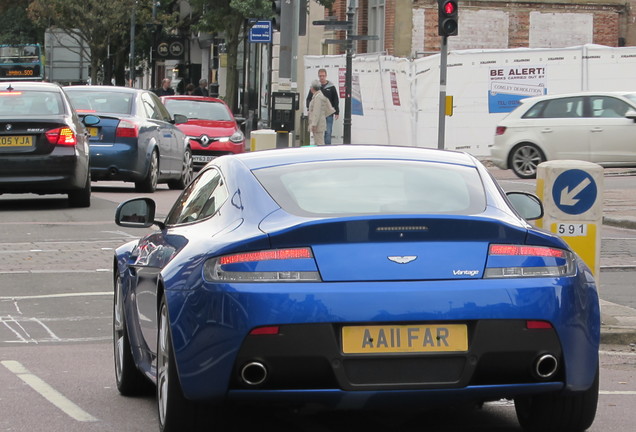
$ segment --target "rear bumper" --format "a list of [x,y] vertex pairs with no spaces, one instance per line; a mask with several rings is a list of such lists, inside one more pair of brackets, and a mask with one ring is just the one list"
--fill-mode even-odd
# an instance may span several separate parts
[[[340,397],[343,393],[359,395],[363,392],[381,393],[412,390],[423,397],[442,391],[488,395],[491,391],[501,397],[510,397],[529,391],[564,388],[569,391],[583,391],[592,384],[597,364],[600,333],[600,313],[595,285],[581,273],[576,277],[559,279],[487,280],[375,283],[235,284],[228,286],[207,285],[193,290],[166,290],[182,387],[187,397],[197,399],[247,396],[251,398],[258,392],[275,394],[310,393]],[[465,323],[468,327],[469,351],[453,353],[346,355],[341,351],[340,330],[343,325],[374,324],[407,324],[412,323]],[[240,377],[243,366],[253,361],[263,363],[269,377],[259,386],[246,386]],[[538,356],[545,353],[553,355],[558,360],[558,371],[547,380],[535,377],[532,370]],[[281,335],[248,336],[250,329],[269,325],[280,325]],[[543,320],[552,323],[553,330],[526,330],[524,320]]]
[[56,148],[53,152],[47,155],[37,156],[32,155],[4,157],[0,154],[0,193],[25,193],[48,194],[64,193],[85,188],[89,167],[87,158],[76,154],[74,148]]

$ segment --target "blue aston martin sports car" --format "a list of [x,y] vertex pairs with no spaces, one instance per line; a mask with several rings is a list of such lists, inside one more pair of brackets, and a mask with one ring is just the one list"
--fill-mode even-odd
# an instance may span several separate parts
[[593,423],[598,398],[600,315],[596,284],[590,271],[561,238],[536,228],[526,221],[543,217],[543,206],[535,196],[521,192],[505,194],[481,163],[465,153],[419,148],[346,145],[269,150],[215,158],[185,189],[163,221],[155,219],[155,204],[149,197],[130,200],[117,207],[116,221],[120,226],[146,228],[147,236],[117,248],[114,263],[114,325],[116,380],[120,393],[133,396],[155,385],[161,431],[216,430],[229,405],[260,404],[321,406],[327,409],[421,407],[447,400],[477,402],[513,398],[520,425],[528,431],[583,431]]

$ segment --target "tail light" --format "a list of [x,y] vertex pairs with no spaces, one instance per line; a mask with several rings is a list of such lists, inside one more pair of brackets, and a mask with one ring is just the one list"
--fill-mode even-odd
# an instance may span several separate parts
[[47,131],[45,134],[47,139],[50,143],[55,145],[70,146],[76,146],[77,142],[75,133],[69,128],[65,127]]
[[496,129],[496,134],[497,136],[502,135],[505,133],[506,129],[506,127],[502,126],[497,126]]
[[120,120],[116,130],[116,137],[129,138],[138,138],[138,125],[130,121],[126,120]]
[[321,280],[310,248],[289,248],[285,249],[266,250],[233,254],[210,259],[205,263],[203,271],[205,280],[214,282],[312,282]]
[[563,249],[540,246],[503,244],[490,245],[487,265],[484,274],[485,278],[539,277],[551,277],[570,276],[574,274],[576,270],[574,253]]

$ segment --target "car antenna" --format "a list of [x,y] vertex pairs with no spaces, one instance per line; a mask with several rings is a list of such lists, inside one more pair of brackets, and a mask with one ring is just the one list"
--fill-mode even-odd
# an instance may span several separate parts
[[7,86],[7,91],[11,92],[12,91],[14,90],[12,86],[11,85],[10,83],[8,87]]

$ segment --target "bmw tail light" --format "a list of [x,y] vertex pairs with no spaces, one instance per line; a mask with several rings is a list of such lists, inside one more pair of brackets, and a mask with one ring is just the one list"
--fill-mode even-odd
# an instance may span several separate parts
[[45,133],[47,139],[50,143],[55,145],[70,146],[76,146],[77,142],[75,134],[70,128],[64,127],[50,130]]
[[205,263],[203,271],[205,280],[214,282],[312,282],[321,280],[310,248],[288,248],[286,249],[264,250],[226,255],[210,259]]
[[485,278],[539,277],[557,277],[574,275],[576,270],[575,256],[572,252],[562,249],[542,246],[501,244],[490,244],[488,260],[484,275]]
[[504,134],[506,130],[506,127],[502,126],[497,126],[496,129],[496,135],[499,136]]
[[138,126],[134,123],[130,121],[126,120],[120,120],[116,130],[116,137],[129,138],[138,138]]

